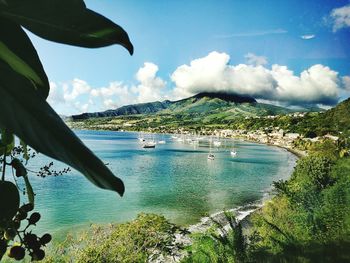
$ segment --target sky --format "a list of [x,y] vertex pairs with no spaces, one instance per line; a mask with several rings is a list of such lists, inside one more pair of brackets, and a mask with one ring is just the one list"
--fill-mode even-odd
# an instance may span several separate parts
[[85,0],[87,7],[102,14],[121,26],[127,31],[135,49],[134,55],[130,56],[124,48],[117,45],[96,49],[74,47],[43,40],[29,33],[43,64],[50,81],[50,94],[47,102],[60,114],[68,115],[112,109],[125,105],[144,102],[181,99],[205,91],[222,92],[252,96],[260,101],[285,106],[315,105],[329,107],[350,96],[350,0],[263,0],[175,0],[170,1],[160,0],[147,1],[143,0]]

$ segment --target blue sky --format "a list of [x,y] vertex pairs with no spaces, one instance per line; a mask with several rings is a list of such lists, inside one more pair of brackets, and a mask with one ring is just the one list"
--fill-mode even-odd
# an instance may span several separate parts
[[139,0],[118,1],[98,0],[86,0],[86,6],[104,15],[123,27],[128,32],[136,50],[132,57],[120,45],[97,49],[86,49],[59,44],[43,40],[30,34],[51,82],[50,104],[61,114],[74,114],[86,111],[98,111],[121,106],[126,104],[166,99],[178,99],[202,91],[217,91],[251,95],[263,101],[284,105],[319,104],[331,106],[339,100],[349,96],[350,84],[350,25],[350,6],[348,0],[321,0],[259,1],[247,0],[243,1],[187,0],[168,1],[160,0],[147,1]]

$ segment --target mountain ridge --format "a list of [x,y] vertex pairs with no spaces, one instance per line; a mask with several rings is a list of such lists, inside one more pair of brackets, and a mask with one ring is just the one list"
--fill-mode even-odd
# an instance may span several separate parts
[[292,112],[293,111],[286,108],[267,104],[258,103],[253,97],[233,94],[203,92],[187,98],[175,101],[166,100],[161,102],[160,101],[127,105],[118,108],[113,110],[108,110],[101,112],[86,113],[70,116],[74,120],[82,120],[91,118],[108,117],[113,117],[126,115],[145,114],[156,114],[160,113],[169,114],[175,113],[180,114],[203,114],[229,112],[235,112],[236,115],[240,113],[249,116],[256,114],[257,115],[269,115]]

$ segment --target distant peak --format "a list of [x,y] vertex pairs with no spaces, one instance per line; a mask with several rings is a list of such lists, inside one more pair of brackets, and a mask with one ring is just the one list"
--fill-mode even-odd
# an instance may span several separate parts
[[216,98],[227,101],[231,102],[242,103],[255,103],[257,102],[253,97],[240,95],[234,94],[221,93],[209,92],[203,92],[193,96],[191,97],[194,98],[200,99],[205,97],[212,98]]

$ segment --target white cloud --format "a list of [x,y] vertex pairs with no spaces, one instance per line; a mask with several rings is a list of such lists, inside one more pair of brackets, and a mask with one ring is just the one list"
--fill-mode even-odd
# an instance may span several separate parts
[[251,65],[241,64],[234,66],[229,64],[230,56],[225,53],[211,52],[205,57],[193,60],[189,65],[183,65],[177,68],[171,76],[172,80],[175,84],[174,94],[179,98],[185,97],[202,92],[226,92],[244,95],[249,95],[255,98],[281,102],[291,104],[312,104],[321,103],[326,105],[330,105],[336,103],[339,97],[339,80],[338,73],[323,65],[315,65],[302,72],[299,76],[285,66],[276,65],[272,65],[271,69],[258,65]]
[[166,82],[157,76],[158,66],[147,61],[138,71],[135,76],[137,81],[137,85],[127,85],[122,82],[110,82],[107,86],[92,88],[86,81],[76,78],[71,81],[57,84],[53,82],[49,83],[51,87],[48,101],[50,105],[63,114],[76,114],[89,111],[99,111],[116,108],[125,105],[159,100],[163,100],[168,97],[164,93]]
[[333,28],[333,32],[335,32],[343,28],[345,28],[350,27],[350,4],[347,5],[339,8],[337,8],[333,9],[330,14],[330,20]]
[[252,53],[249,53],[245,55],[245,56],[247,63],[247,64],[259,66],[257,65],[264,65],[268,64],[267,58],[264,56],[258,56]]
[[75,101],[83,95],[89,95],[91,88],[86,81],[81,80],[76,78],[71,81],[64,83],[60,83],[50,82],[50,92],[48,98],[48,102],[52,107],[56,109],[60,109],[59,113],[68,114],[72,111],[79,113],[86,112],[91,104],[90,102],[84,103],[79,102],[81,101]]
[[137,102],[143,103],[144,102],[150,102],[160,100],[162,100],[164,97],[163,91],[166,85],[165,81],[158,77],[156,75],[159,69],[157,65],[149,62],[145,62],[143,67],[139,69],[136,75],[136,79],[141,83],[139,85],[132,87],[132,91],[137,94],[138,94],[137,98]]
[[307,35],[301,35],[300,38],[304,40],[308,40],[312,39],[316,37],[314,34],[311,34]]
[[88,111],[90,105],[88,104],[90,103],[86,103],[82,104],[82,103],[78,101],[76,102],[75,102],[72,104],[75,109],[80,113],[83,113]]
[[300,76],[295,76],[292,71],[288,70],[286,66],[273,65],[272,68],[271,73],[277,83],[276,90],[274,97],[275,99],[280,101],[305,104],[312,104],[319,103],[329,105],[336,103],[339,97],[339,90],[340,86],[338,84],[339,81],[337,72],[333,71],[328,67],[318,64],[317,64],[302,72],[301,72]]
[[52,82],[50,82],[50,88],[49,97],[48,95],[47,101],[51,104],[60,104],[65,103],[65,100],[63,94],[61,90],[56,83]]
[[146,62],[138,71],[135,76],[139,84],[130,86],[126,85],[121,82],[112,82],[106,87],[96,88],[92,89],[90,93],[92,97],[97,98],[102,98],[104,107],[106,109],[116,108],[127,104],[131,104],[147,102],[152,102],[158,100],[162,100],[164,95],[163,90],[167,83],[160,78],[156,76],[158,71],[158,66],[150,62]]
[[245,56],[248,64],[230,65],[230,55],[225,53],[211,52],[207,56],[193,60],[187,65],[181,65],[171,74],[171,79],[175,86],[168,96],[165,91],[167,83],[157,75],[159,69],[157,65],[147,62],[135,73],[136,83],[130,85],[115,81],[103,87],[91,87],[86,81],[76,78],[71,81],[63,83],[50,82],[50,92],[48,101],[59,113],[69,115],[90,111],[99,111],[116,108],[125,105],[145,102],[162,101],[166,99],[176,100],[188,97],[201,92],[224,92],[251,96],[261,101],[273,102],[279,105],[294,105],[313,104],[332,105],[336,103],[340,97],[350,96],[350,76],[339,76],[338,72],[319,64],[313,66],[303,71],[297,75],[286,66],[274,65],[267,67],[267,58],[250,53]]
[[64,99],[68,101],[76,99],[79,96],[83,94],[86,94],[90,92],[91,88],[87,83],[86,81],[75,78],[70,83],[66,83],[63,85],[64,93]]
[[342,79],[343,84],[344,88],[346,91],[350,91],[350,77],[348,76],[344,76]]

